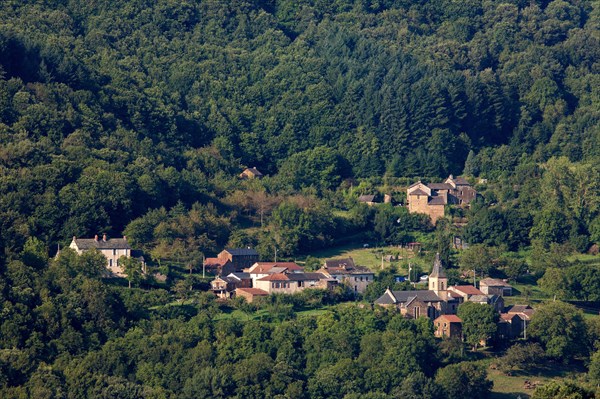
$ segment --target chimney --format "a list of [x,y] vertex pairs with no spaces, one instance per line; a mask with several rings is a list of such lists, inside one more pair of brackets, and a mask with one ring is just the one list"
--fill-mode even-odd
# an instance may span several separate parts
[[73,236],[73,241],[76,241],[76,236]]
[[103,234],[103,237],[102,239],[105,243],[107,241],[107,237],[106,234]]
[[125,240],[126,242],[127,238],[124,234],[123,236],[123,240]]
[[97,241],[98,241],[98,235],[95,235],[94,240]]

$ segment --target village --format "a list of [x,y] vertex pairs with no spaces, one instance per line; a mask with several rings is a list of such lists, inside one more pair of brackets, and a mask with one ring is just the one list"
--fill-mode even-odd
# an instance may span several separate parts
[[[377,278],[377,274],[367,267],[356,264],[351,257],[326,259],[318,270],[305,271],[303,267],[292,261],[262,261],[257,251],[249,248],[225,248],[215,257],[204,258],[202,274],[215,276],[210,283],[210,290],[221,302],[241,297],[249,304],[273,294],[286,294],[291,295],[310,289],[331,290],[342,285],[358,299]],[[437,338],[463,339],[462,321],[457,315],[458,306],[466,302],[490,305],[498,315],[496,332],[492,335],[481,340],[480,345],[485,346],[495,343],[504,343],[521,338],[527,339],[527,325],[535,311],[529,304],[513,304],[506,307],[504,298],[513,296],[512,286],[504,279],[486,277],[479,280],[477,285],[449,285],[444,265],[436,253],[430,274],[421,276],[420,281],[427,285],[423,289],[398,291],[388,288],[371,305],[395,310],[408,319],[426,318],[432,321]],[[420,180],[406,189],[407,207],[410,213],[426,214],[434,225],[443,216],[448,206],[468,207],[470,202],[476,199],[477,191],[463,178],[450,176],[442,183],[423,184]],[[105,233],[101,238],[97,235],[90,239],[73,237],[70,247],[79,254],[94,248],[106,257],[108,275],[126,277],[123,267],[119,265],[119,259],[135,257],[139,262],[141,273],[146,274],[148,270],[144,257],[130,247],[126,238],[108,238]],[[240,174],[241,179],[260,179],[263,175],[255,168],[249,168]],[[376,206],[375,197],[362,195],[357,200],[370,206]],[[409,251],[420,251],[420,243],[410,243],[407,247]],[[401,281],[407,280],[410,276],[396,276]],[[390,202],[387,195],[384,202]]]

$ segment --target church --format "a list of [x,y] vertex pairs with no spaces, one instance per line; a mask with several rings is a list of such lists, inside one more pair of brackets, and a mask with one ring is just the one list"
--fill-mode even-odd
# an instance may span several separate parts
[[408,318],[429,317],[432,321],[441,315],[452,314],[456,314],[459,303],[462,302],[462,297],[456,293],[448,290],[448,280],[438,253],[435,259],[432,271],[428,278],[429,285],[427,290],[393,291],[388,288],[382,296],[375,301],[376,305],[392,308],[393,307],[397,308],[401,314]]

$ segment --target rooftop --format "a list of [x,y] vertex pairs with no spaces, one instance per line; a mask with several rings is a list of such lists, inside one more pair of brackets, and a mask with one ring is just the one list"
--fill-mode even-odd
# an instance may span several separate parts
[[434,291],[424,290],[402,291],[392,291],[388,289],[382,296],[375,301],[376,304],[385,305],[389,304],[404,303],[408,302],[416,298],[424,302],[440,302],[443,300],[436,295]]
[[458,316],[454,315],[440,315],[436,320],[436,321],[441,319],[451,323],[462,323],[462,321]]
[[431,273],[430,276],[431,277],[445,278],[446,274],[441,262],[441,260],[439,254],[440,253],[436,253],[436,256],[434,262],[433,268]]
[[475,287],[471,285],[464,285],[456,286],[457,285],[450,287],[454,290],[463,293],[467,295],[484,295],[484,293]]
[[504,281],[499,279],[487,278],[480,280],[480,287],[481,285],[482,284],[488,286],[494,286],[511,287],[511,285]]
[[269,295],[268,292],[264,291],[264,290],[256,288],[237,288],[236,291],[244,292],[253,295],[265,296]]
[[227,248],[223,251],[225,251],[232,255],[237,256],[246,256],[251,255],[258,256],[258,254],[255,249],[249,248]]
[[73,237],[73,242],[78,246],[76,247],[80,250],[99,249],[97,250],[106,249],[131,249],[127,241],[126,237],[120,238],[106,238],[106,234],[100,240],[97,235],[95,238],[85,239]]

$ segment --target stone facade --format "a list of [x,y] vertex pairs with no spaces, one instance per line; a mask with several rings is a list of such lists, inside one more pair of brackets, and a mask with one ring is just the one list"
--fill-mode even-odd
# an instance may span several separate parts
[[124,276],[124,271],[118,264],[118,259],[123,256],[129,258],[131,255],[131,249],[127,241],[126,237],[110,239],[109,240],[105,233],[101,239],[99,239],[97,234],[93,239],[84,239],[73,237],[70,247],[80,255],[84,252],[88,250],[96,249],[106,257],[107,261],[107,268],[110,273],[119,276]]
[[446,205],[453,205],[466,206],[477,197],[477,193],[466,180],[460,177],[454,178],[451,174],[447,180],[443,183],[435,183],[425,184],[420,181],[410,186],[407,190],[408,209],[410,213],[418,213],[427,214],[434,225],[440,218],[444,217]]

